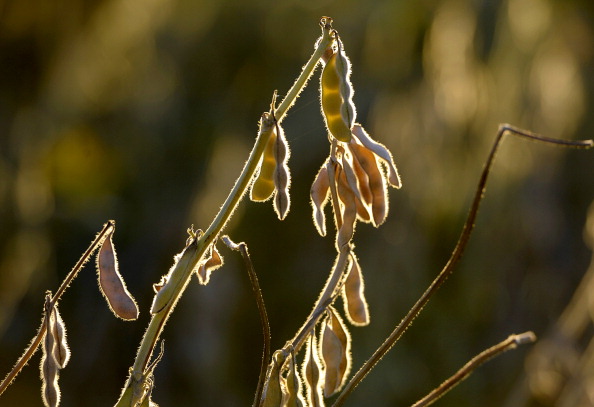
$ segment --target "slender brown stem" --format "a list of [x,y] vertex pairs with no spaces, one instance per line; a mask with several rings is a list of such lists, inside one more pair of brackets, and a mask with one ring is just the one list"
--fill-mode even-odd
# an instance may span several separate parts
[[453,272],[454,268],[460,260],[472,233],[477,215],[486,187],[488,176],[498,148],[503,136],[508,133],[513,135],[547,143],[574,148],[591,148],[594,144],[592,140],[580,140],[576,141],[562,140],[546,137],[524,130],[515,127],[508,124],[502,124],[499,128],[494,142],[485,164],[467,217],[457,243],[448,261],[440,273],[413,306],[394,330],[382,344],[351,379],[344,388],[332,406],[336,407],[341,406],[349,395],[379,361],[395,344],[421,311],[430,299]]
[[240,251],[245,264],[256,301],[260,317],[261,326],[264,340],[263,352],[257,388],[252,407],[256,407],[259,403],[262,393],[268,365],[270,363],[271,347],[271,337],[269,321],[265,304],[260,287],[257,275],[253,266],[248,250],[247,245],[243,242],[236,244],[227,236],[223,236],[222,240],[230,249]]
[[413,404],[412,407],[425,407],[430,405],[448,392],[453,388],[464,380],[477,368],[494,357],[499,355],[520,345],[536,342],[536,337],[533,332],[526,332],[518,335],[511,335],[505,340],[485,350],[473,358],[453,375],[432,391],[420,400]]
[[[51,299],[51,304],[52,308],[58,302],[62,295],[92,255],[98,248],[108,234],[112,232],[115,227],[115,222],[110,219],[105,225],[63,281],[58,289]],[[20,372],[37,350],[47,329],[45,319],[41,323],[36,336],[31,341],[29,346],[0,384],[0,396]]]

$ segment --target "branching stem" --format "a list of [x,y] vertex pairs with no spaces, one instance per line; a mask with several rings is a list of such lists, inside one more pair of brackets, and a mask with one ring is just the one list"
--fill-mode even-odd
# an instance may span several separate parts
[[349,395],[379,361],[395,344],[421,311],[425,305],[452,273],[455,267],[461,258],[472,233],[478,211],[484,194],[489,173],[497,151],[503,136],[508,133],[516,136],[567,147],[580,148],[590,148],[594,145],[592,140],[581,140],[577,141],[561,140],[542,136],[504,123],[499,128],[491,150],[486,161],[467,217],[457,243],[448,261],[440,273],[413,306],[394,330],[382,344],[364,364],[358,372],[352,377],[334,403],[333,407],[341,406]]

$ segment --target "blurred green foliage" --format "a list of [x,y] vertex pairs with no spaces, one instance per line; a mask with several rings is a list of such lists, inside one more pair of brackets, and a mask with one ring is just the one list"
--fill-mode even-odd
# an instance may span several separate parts
[[[355,368],[361,364],[397,323],[443,265],[455,243],[488,150],[500,122],[506,122],[550,136],[570,139],[591,138],[594,133],[594,6],[590,0],[430,0],[266,1],[112,0],[40,2],[8,0],[0,4],[0,370],[8,372],[39,324],[45,289],[55,289],[106,220],[117,220],[115,239],[122,273],[142,309],[139,322],[127,323],[113,319],[97,289],[92,264],[75,281],[60,304],[74,357],[61,376],[64,406],[105,406],[114,404],[149,318],[152,288],[184,245],[187,226],[206,228],[231,187],[248,154],[261,112],[267,109],[273,91],[286,92],[313,49],[321,15],[332,16],[352,62],[359,118],[372,135],[392,149],[403,179],[404,189],[390,192],[392,214],[379,230],[360,224],[356,238],[358,256],[365,275],[372,322],[369,327],[353,329]],[[547,331],[561,313],[588,264],[589,252],[582,240],[582,229],[594,186],[594,161],[591,152],[567,151],[509,139],[500,151],[474,235],[461,266],[400,342],[354,393],[349,405],[407,405],[424,395],[479,351],[512,333],[532,329],[539,335]],[[235,253],[221,251],[227,262],[206,287],[191,284],[165,331],[166,353],[156,372],[155,401],[164,406],[249,406],[256,385],[262,341],[256,309],[245,271]],[[283,345],[305,319],[335,258],[332,239],[320,239],[310,221],[309,186],[328,149],[314,80],[284,122],[291,149],[292,210],[285,222],[278,222],[270,206],[244,202],[226,232],[249,246],[268,306],[275,349]],[[439,406],[502,406],[522,373],[524,349],[491,362],[440,402]],[[0,399],[0,406],[41,405],[38,371],[34,360]]]

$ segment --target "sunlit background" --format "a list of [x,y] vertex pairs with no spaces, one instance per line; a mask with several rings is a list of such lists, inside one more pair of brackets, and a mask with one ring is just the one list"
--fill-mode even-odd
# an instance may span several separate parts
[[[89,264],[59,302],[74,356],[60,378],[64,406],[110,406],[115,403],[149,319],[152,288],[185,244],[187,227],[206,228],[229,191],[251,148],[260,114],[267,109],[273,91],[286,92],[314,48],[320,16],[332,16],[352,62],[358,120],[393,152],[405,186],[390,193],[390,217],[379,230],[359,224],[355,241],[364,276],[372,323],[366,328],[352,328],[354,366],[358,368],[390,332],[444,264],[454,246],[498,124],[506,122],[553,137],[579,140],[594,137],[594,3],[590,0],[359,0],[339,1],[125,0],[63,1],[8,0],[0,3],[0,376],[8,372],[39,326],[45,290],[55,290],[107,219],[118,222],[114,239],[122,272],[142,311],[137,323],[114,319],[98,291],[93,264]],[[508,138],[500,151],[472,241],[459,268],[401,340],[354,393],[347,406],[408,406],[435,387],[476,353],[513,333],[533,329],[542,341],[494,360],[437,403],[441,406],[594,406],[594,357],[591,284],[558,321],[588,267],[594,236],[594,213],[590,218],[590,238],[583,239],[588,208],[594,196],[594,152],[559,149]],[[238,254],[220,248],[227,264],[214,274],[208,286],[191,283],[165,330],[165,356],[157,368],[154,400],[162,406],[250,406],[257,381],[262,342],[255,302]],[[318,236],[311,221],[308,189],[328,150],[315,78],[284,121],[291,149],[292,210],[285,222],[278,222],[270,204],[242,203],[226,232],[249,247],[268,307],[275,349],[281,347],[300,326],[321,289],[334,258],[333,241]],[[0,406],[41,406],[38,355],[0,398]]]

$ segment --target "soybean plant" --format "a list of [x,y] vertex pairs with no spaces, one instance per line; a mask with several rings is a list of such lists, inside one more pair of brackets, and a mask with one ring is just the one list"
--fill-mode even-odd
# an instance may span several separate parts
[[[471,236],[496,152],[505,135],[576,148],[591,148],[592,140],[567,141],[544,137],[507,124],[500,126],[480,177],[471,207],[457,243],[446,265],[389,336],[353,375],[352,344],[349,326],[364,326],[370,323],[370,310],[366,301],[364,277],[353,240],[358,222],[368,223],[377,228],[385,222],[389,212],[388,188],[400,189],[402,184],[394,157],[387,147],[374,139],[357,120],[357,110],[353,100],[354,88],[350,78],[352,67],[343,42],[330,17],[323,17],[320,22],[322,33],[315,43],[314,52],[281,102],[277,104],[277,92],[273,93],[269,109],[262,114],[253,148],[235,184],[212,223],[204,230],[189,228],[185,247],[174,258],[174,264],[154,285],[155,294],[150,309],[151,318],[115,407],[143,407],[158,406],[153,400],[154,372],[162,356],[164,347],[160,337],[169,318],[194,274],[201,285],[208,285],[213,271],[223,266],[223,259],[217,246],[221,242],[240,253],[248,272],[259,312],[263,337],[262,359],[259,378],[252,405],[256,407],[322,407],[332,399],[334,407],[342,405],[355,388],[401,337],[430,299],[453,272]],[[319,84],[322,117],[326,125],[329,154],[314,177],[310,191],[313,225],[321,236],[329,236],[334,242],[336,258],[318,298],[303,323],[281,349],[272,352],[266,306],[245,241],[237,244],[222,232],[243,197],[247,195],[255,202],[272,201],[274,210],[281,221],[289,215],[291,178],[289,168],[290,149],[282,125],[284,118],[320,64],[322,68]],[[120,275],[112,238],[116,223],[109,220],[55,293],[47,292],[42,323],[33,341],[0,386],[1,395],[42,343],[41,379],[43,403],[49,407],[56,407],[60,404],[59,371],[65,367],[70,357],[64,323],[58,311],[58,302],[72,280],[96,251],[99,287],[113,313],[120,318],[131,321],[138,317],[138,308]],[[508,350],[536,340],[532,331],[513,335],[476,356],[452,376],[417,402],[415,406],[429,405],[459,383],[485,361]],[[329,206],[334,227],[330,233],[326,219]],[[155,349],[160,341],[161,351],[155,356]]]

